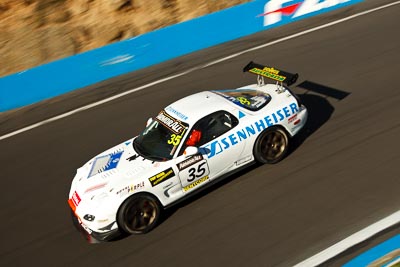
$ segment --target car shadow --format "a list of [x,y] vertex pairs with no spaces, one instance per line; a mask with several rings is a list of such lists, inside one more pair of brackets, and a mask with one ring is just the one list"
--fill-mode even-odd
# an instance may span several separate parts
[[[328,100],[332,98],[339,102],[351,94],[345,91],[330,87],[306,80],[296,86],[306,91],[302,94],[297,94],[302,104],[303,104],[307,107],[308,113],[308,118],[306,123],[302,130],[293,139],[287,155],[288,156],[300,147],[300,145],[330,119],[335,109]],[[174,206],[166,210],[165,214],[161,222],[166,220],[174,214],[177,210],[186,206],[207,194],[223,186],[233,180],[259,167],[259,164],[253,164],[227,177],[195,194],[190,196]]]
[[[350,93],[337,89],[319,84],[309,81],[305,81],[296,86],[305,90],[307,90],[302,94],[297,94],[302,104],[306,105],[308,112],[308,118],[306,123],[302,130],[293,138],[290,148],[286,157],[299,148],[302,143],[330,119],[335,109],[328,100],[329,98],[333,98],[338,101],[342,100],[350,94]],[[158,223],[159,225],[170,218],[176,211],[188,205],[241,176],[259,167],[260,164],[254,163],[238,171],[231,175],[226,177],[187,197],[163,211],[163,215]],[[127,237],[126,235],[114,240],[116,241]]]
[[186,197],[182,200],[168,208],[164,210],[164,214],[159,223],[161,224],[174,214],[178,210],[192,203],[206,195],[229,183],[237,178],[242,176],[251,171],[255,169],[260,165],[255,163],[254,164],[248,165],[236,172],[226,177],[221,179],[202,189]]
[[297,94],[302,104],[303,104],[307,107],[308,113],[308,118],[306,123],[302,130],[295,136],[292,140],[291,146],[287,156],[288,156],[300,147],[303,142],[314,133],[323,125],[328,121],[334,112],[335,109],[329,101],[329,99],[334,99],[337,101],[341,101],[351,94],[345,91],[323,85],[309,81],[305,81],[296,86],[306,91],[302,94]]

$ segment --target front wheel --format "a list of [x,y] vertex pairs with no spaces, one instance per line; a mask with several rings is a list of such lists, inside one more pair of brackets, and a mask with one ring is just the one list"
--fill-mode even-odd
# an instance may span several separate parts
[[150,195],[144,194],[138,194],[130,197],[122,204],[120,208],[117,216],[117,220],[119,225],[122,230],[129,234],[143,234],[148,232],[154,228],[157,224],[160,218],[161,210],[161,206],[158,200],[154,197]]
[[272,164],[276,163],[283,159],[286,154],[288,150],[289,144],[289,139],[287,133],[283,129],[276,127],[268,128],[262,132],[256,141],[253,152],[256,161],[263,164],[267,163]]

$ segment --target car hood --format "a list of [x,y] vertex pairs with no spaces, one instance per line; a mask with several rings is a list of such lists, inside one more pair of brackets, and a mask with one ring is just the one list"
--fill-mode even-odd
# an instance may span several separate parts
[[87,163],[77,170],[77,172],[71,186],[69,197],[72,198],[74,193],[79,196],[79,200],[88,198],[92,199],[97,195],[104,193],[109,194],[117,194],[119,190],[125,188],[128,184],[132,184],[143,180],[143,177],[147,177],[147,173],[156,170],[160,163],[145,159],[136,152],[133,147],[133,138],[114,147],[107,150],[91,159]]

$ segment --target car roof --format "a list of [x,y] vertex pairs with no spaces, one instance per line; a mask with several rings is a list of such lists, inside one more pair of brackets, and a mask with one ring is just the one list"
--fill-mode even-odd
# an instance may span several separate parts
[[204,91],[187,96],[181,99],[176,101],[165,108],[168,114],[184,122],[186,122],[192,125],[200,119],[207,115],[215,112],[220,110],[224,110],[232,113],[236,109],[233,105],[222,97],[210,91]]

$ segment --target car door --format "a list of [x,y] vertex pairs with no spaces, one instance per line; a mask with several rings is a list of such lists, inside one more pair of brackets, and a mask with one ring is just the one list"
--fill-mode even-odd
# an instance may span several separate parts
[[209,177],[210,171],[206,157],[201,154],[197,154],[189,157],[186,157],[183,155],[178,158],[179,162],[177,165],[178,171],[178,175],[182,186],[182,190],[185,194],[193,190],[195,190],[203,186],[210,181]]
[[[177,165],[183,190],[185,193],[199,188],[226,171],[234,164],[234,161],[243,149],[244,145],[239,143],[229,144],[230,140],[229,136],[232,135],[232,131],[238,124],[238,119],[227,111],[217,111],[200,119],[191,129],[179,154],[177,161]],[[183,153],[188,146],[194,146],[199,148],[199,153],[190,157],[186,157]]]

